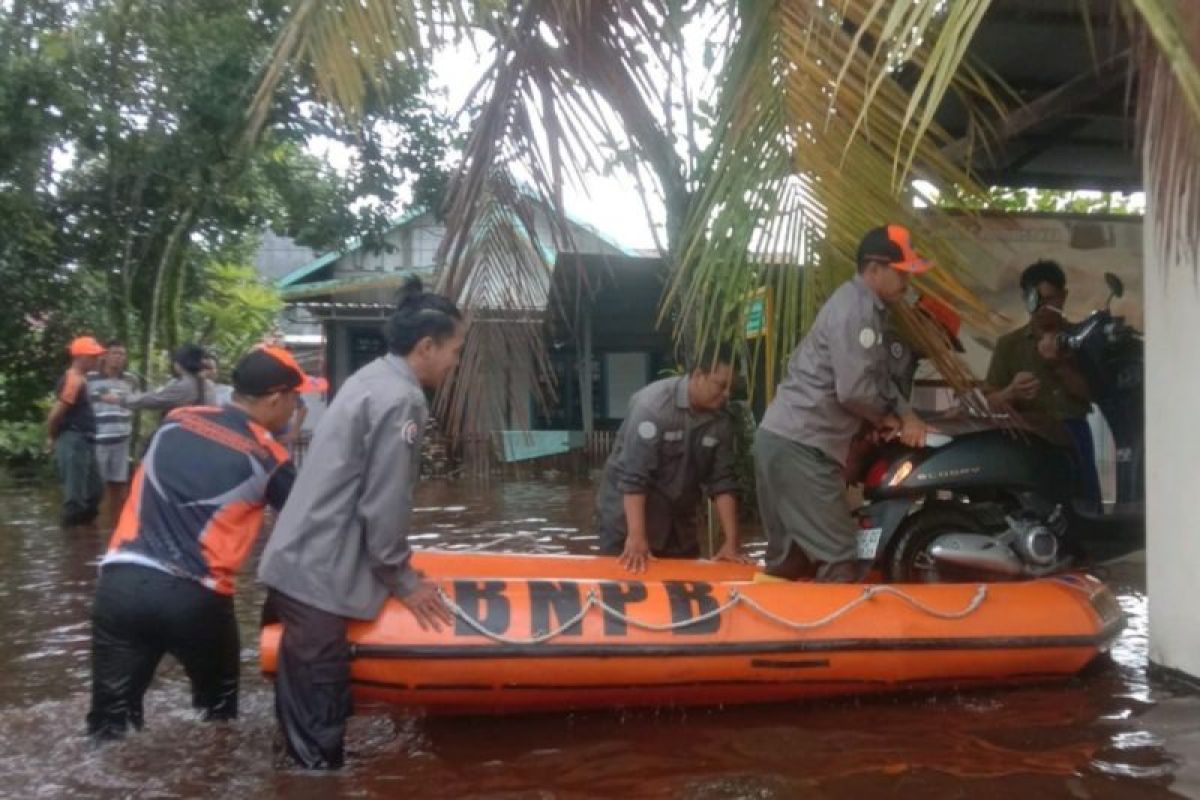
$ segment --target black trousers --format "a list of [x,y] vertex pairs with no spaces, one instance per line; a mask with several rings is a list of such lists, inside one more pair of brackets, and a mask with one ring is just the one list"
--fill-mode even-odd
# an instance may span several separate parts
[[288,754],[299,765],[308,769],[336,769],[343,766],[346,723],[353,710],[350,680],[350,646],[347,640],[347,619],[316,608],[270,588],[264,608],[263,624],[282,623],[283,632],[279,649],[275,678],[275,709]]
[[93,608],[92,679],[92,701],[86,724],[89,734],[104,739],[121,737],[130,726],[139,729],[143,726],[143,696],[163,655],[169,653],[182,664],[191,683],[193,707],[202,710],[206,720],[227,720],[237,717],[240,644],[232,597],[217,593],[192,580],[135,564],[112,564],[102,568]]

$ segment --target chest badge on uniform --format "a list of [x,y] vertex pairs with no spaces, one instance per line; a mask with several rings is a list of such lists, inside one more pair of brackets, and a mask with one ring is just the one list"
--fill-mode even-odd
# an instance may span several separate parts
[[876,333],[871,327],[864,327],[859,334],[859,339],[860,345],[864,348],[871,348],[876,342]]
[[668,431],[664,432],[663,437],[665,441],[682,441],[684,432],[680,430],[678,431]]
[[638,425],[637,430],[639,436],[644,439],[649,440],[654,438],[657,433],[657,428],[654,422],[649,420],[645,420]]
[[904,346],[899,342],[892,342],[890,346],[890,352],[892,357],[896,359],[902,358],[904,354]]
[[710,448],[715,447],[718,443],[718,439],[713,436],[703,436],[701,440],[702,447]]
[[418,431],[418,427],[415,421],[409,420],[404,426],[402,430],[402,437],[405,442],[410,445],[414,444],[417,438]]

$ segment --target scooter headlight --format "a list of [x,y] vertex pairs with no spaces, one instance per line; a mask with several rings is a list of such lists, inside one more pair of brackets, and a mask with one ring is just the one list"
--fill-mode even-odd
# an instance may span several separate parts
[[888,487],[895,487],[904,481],[911,473],[913,469],[913,462],[906,460],[897,467],[892,477],[888,482]]

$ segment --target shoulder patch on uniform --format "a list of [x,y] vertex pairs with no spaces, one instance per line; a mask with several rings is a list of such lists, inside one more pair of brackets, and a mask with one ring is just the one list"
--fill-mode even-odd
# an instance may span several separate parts
[[645,420],[638,425],[637,432],[641,438],[649,440],[654,438],[657,434],[657,427],[653,421]]
[[719,441],[717,437],[707,435],[703,436],[701,442],[702,446],[709,448],[715,447]]
[[902,358],[904,354],[904,346],[898,341],[896,342],[892,342],[890,346],[890,351],[893,358],[898,359]]
[[401,434],[403,439],[407,444],[412,445],[415,443],[419,430],[417,423],[412,420],[410,420],[403,426]]
[[864,327],[859,334],[859,343],[864,348],[871,348],[876,342],[876,332],[870,327]]

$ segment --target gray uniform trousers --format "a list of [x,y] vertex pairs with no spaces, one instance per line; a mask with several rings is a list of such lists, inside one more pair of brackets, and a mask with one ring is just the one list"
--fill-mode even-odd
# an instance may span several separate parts
[[845,497],[845,481],[842,467],[821,450],[784,438],[760,427],[755,436],[754,448],[758,505],[768,544],[766,555],[766,572],[791,579],[815,576],[821,579],[828,566],[853,561],[856,555],[856,531]]

